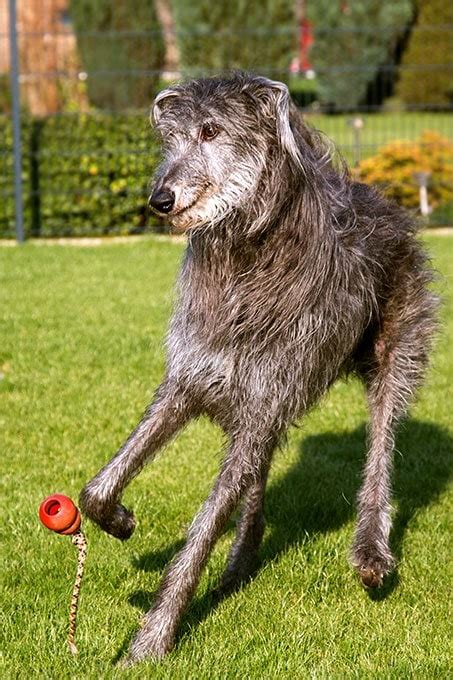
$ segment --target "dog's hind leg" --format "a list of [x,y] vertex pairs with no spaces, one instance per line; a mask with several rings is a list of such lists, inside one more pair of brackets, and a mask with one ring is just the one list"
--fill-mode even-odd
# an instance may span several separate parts
[[263,470],[268,466],[274,445],[273,436],[263,438],[261,434],[259,440],[239,437],[233,441],[224,460],[221,471],[211,493],[190,527],[185,545],[167,569],[157,595],[155,604],[146,616],[144,625],[133,642],[125,666],[149,656],[156,659],[163,656],[173,647],[177,628],[185,610],[196,589],[202,570],[215,544],[231,514],[238,504],[242,495],[263,474]]
[[434,298],[424,291],[418,290],[416,295],[408,295],[405,302],[398,298],[389,306],[379,332],[374,339],[372,353],[361,372],[366,382],[371,418],[369,433],[369,451],[364,472],[364,480],[358,498],[358,521],[351,556],[351,560],[366,587],[381,586],[384,576],[390,572],[395,563],[389,546],[389,535],[391,527],[390,478],[394,444],[394,429],[399,418],[404,415],[408,404],[423,375],[427,360],[427,355],[434,326],[433,319]]
[[257,554],[264,533],[265,523],[263,508],[264,504],[264,496],[268,473],[268,465],[261,477],[250,486],[245,493],[242,503],[241,512],[237,525],[235,538],[227,559],[227,564],[219,585],[215,593],[221,597],[237,589],[250,578],[256,566]]
[[135,527],[134,515],[120,503],[122,493],[127,485],[162,446],[192,417],[198,416],[198,411],[185,392],[169,382],[164,382],[159,389],[155,400],[148,408],[138,425],[118,452],[83,489],[80,496],[81,509],[105,531],[118,538],[123,539],[129,538]]
[[390,476],[394,443],[393,434],[394,423],[399,407],[397,395],[390,394],[386,387],[386,382],[384,378],[381,390],[377,384],[370,386],[371,412],[371,420],[369,434],[369,451],[364,473],[364,480],[358,498],[358,521],[351,556],[352,564],[357,570],[364,585],[368,587],[381,586],[383,578],[393,568],[394,560],[388,544],[391,525],[390,486]]

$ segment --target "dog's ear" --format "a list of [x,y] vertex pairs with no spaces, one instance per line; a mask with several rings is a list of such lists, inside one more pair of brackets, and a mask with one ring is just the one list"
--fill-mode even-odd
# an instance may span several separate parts
[[179,93],[176,89],[168,88],[159,93],[154,100],[151,112],[151,118],[154,122],[154,124],[158,124],[166,101],[170,98],[179,96]]
[[290,122],[290,108],[292,104],[288,88],[283,82],[275,81],[263,77],[259,77],[255,79],[261,87],[260,97],[267,109],[267,115],[276,119],[276,130],[279,143],[282,149],[286,150],[296,164],[302,168],[302,164],[300,150],[296,142]]

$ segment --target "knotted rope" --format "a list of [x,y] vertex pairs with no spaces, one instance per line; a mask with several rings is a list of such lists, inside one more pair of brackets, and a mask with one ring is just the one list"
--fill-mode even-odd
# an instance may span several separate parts
[[81,530],[79,530],[71,536],[72,543],[75,545],[78,551],[77,560],[77,567],[75,580],[72,593],[69,617],[69,626],[68,645],[72,654],[76,655],[78,652],[75,642],[76,620],[80,591],[87,551],[87,541],[85,536]]

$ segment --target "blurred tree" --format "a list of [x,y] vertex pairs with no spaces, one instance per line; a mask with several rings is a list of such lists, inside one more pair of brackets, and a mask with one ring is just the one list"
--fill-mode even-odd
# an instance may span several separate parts
[[83,68],[87,75],[88,95],[91,103],[98,107],[118,110],[148,105],[153,95],[153,90],[164,62],[165,52],[154,3],[150,1],[132,0],[125,2],[112,2],[112,0],[71,0],[70,13],[77,36],[79,50]]
[[331,104],[340,109],[355,108],[364,100],[368,84],[374,80],[380,66],[390,61],[397,40],[404,32],[413,12],[411,0],[350,0],[345,2],[325,0],[307,3],[308,18],[313,22],[315,35],[314,45],[310,53],[310,58],[318,77],[319,93],[322,103]]
[[180,46],[182,67],[184,72],[192,74],[202,74],[217,73],[223,70],[235,68],[255,71],[275,77],[286,78],[290,61],[296,51],[298,31],[295,16],[294,0],[237,0],[214,2],[210,0],[199,0],[193,4],[183,0],[175,0],[174,5],[176,20],[180,34]]
[[157,17],[161,30],[165,51],[164,62],[162,65],[162,76],[163,80],[171,80],[179,77],[180,65],[180,61],[179,48],[177,38],[177,31],[174,17],[173,4],[172,0],[154,0],[155,8]]
[[425,105],[445,106],[453,104],[453,81],[451,67],[453,60],[453,43],[451,35],[451,28],[453,24],[453,3],[442,0],[417,0],[417,20],[410,37],[408,46],[403,57],[400,81],[397,86],[397,93],[407,105]]

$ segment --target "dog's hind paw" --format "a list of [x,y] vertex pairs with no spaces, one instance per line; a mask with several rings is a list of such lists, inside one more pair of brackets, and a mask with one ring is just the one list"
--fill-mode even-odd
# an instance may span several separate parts
[[373,589],[382,586],[384,575],[383,571],[378,571],[370,567],[362,566],[358,571],[362,583],[365,588]]
[[375,555],[372,558],[369,553],[366,557],[359,554],[353,558],[353,564],[361,580],[363,586],[368,589],[374,589],[382,586],[384,579],[392,570],[395,563],[390,552],[384,557]]

